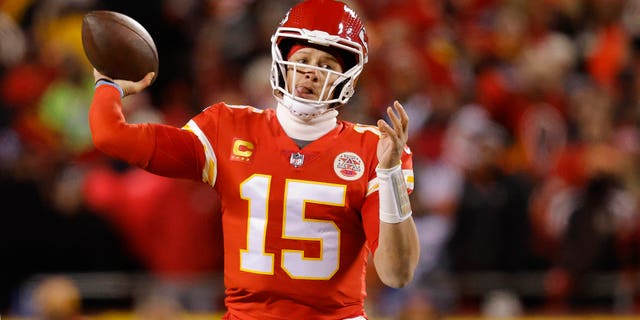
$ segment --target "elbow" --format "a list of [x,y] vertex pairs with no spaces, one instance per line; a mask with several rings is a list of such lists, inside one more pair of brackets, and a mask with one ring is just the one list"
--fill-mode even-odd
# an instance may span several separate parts
[[111,157],[112,157],[127,161],[122,157],[125,156],[120,150],[126,149],[126,142],[118,138],[118,135],[113,134],[112,131],[106,130],[102,130],[98,131],[92,131],[92,139],[94,147],[98,150]]
[[108,150],[110,150],[110,145],[114,144],[113,143],[110,138],[108,134],[101,134],[96,132],[92,132],[92,140],[95,147],[97,149],[108,154]]
[[395,256],[385,256],[382,254],[374,255],[374,264],[379,277],[382,283],[389,287],[396,288],[402,288],[408,285],[413,280],[418,261],[417,256],[411,255],[402,258]]
[[406,270],[396,270],[392,272],[382,273],[379,274],[380,279],[386,286],[399,289],[404,287],[408,285],[413,279],[414,274],[412,269],[408,268],[403,268]]
[[97,134],[94,132],[92,132],[92,140],[93,144],[96,148],[97,149],[102,151],[104,147],[107,143],[105,138],[104,137],[104,136]]

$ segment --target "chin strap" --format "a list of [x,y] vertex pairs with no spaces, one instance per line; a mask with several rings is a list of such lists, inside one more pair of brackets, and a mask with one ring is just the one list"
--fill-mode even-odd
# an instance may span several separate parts
[[280,103],[284,106],[294,115],[298,118],[305,120],[309,120],[317,117],[323,114],[329,110],[329,105],[325,103],[307,103],[295,100],[295,99],[288,95],[285,95],[282,99]]
[[396,166],[388,169],[376,168],[376,171],[379,183],[379,203],[380,201],[379,217],[382,222],[395,224],[406,220],[412,216],[412,211],[405,181],[400,163]]

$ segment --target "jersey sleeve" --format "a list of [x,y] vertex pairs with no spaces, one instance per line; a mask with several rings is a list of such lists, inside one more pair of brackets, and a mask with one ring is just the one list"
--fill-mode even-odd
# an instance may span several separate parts
[[[377,178],[375,175],[375,169],[374,172],[374,177],[369,181],[367,195],[364,203],[362,209],[363,226],[365,231],[368,246],[373,253],[376,250],[378,245],[379,225],[379,193],[378,195],[379,183]],[[412,157],[412,153],[409,147],[405,146],[401,160],[403,164],[401,166],[408,193],[411,194],[414,188],[414,177]]]
[[212,186],[216,183],[218,172],[220,154],[225,154],[225,150],[221,150],[220,146],[231,139],[230,133],[238,133],[243,128],[250,128],[258,126],[261,122],[258,115],[263,113],[263,110],[244,105],[230,105],[223,102],[219,102],[208,107],[188,122],[183,129],[192,133],[197,139],[200,149],[204,151],[203,164],[201,167],[201,174],[202,180]]
[[146,123],[142,124],[131,124],[127,123],[123,114],[120,93],[116,87],[108,85],[99,85],[96,89],[89,113],[89,119],[93,142],[96,148],[108,155],[153,173],[169,177],[193,179],[199,179],[204,156],[197,138],[191,132],[167,125]]

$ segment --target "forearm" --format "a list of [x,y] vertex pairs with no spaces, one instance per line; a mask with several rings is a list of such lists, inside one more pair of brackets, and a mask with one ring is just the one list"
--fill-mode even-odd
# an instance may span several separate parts
[[378,247],[374,256],[374,264],[378,274],[382,282],[391,287],[399,288],[404,286],[412,280],[414,271],[417,265],[419,256],[419,244],[417,232],[413,219],[411,218],[399,223],[390,223],[380,222],[380,226]]
[[120,93],[115,87],[105,85],[97,87],[89,114],[90,126],[95,147],[108,155],[144,169],[155,174],[169,177],[201,180],[204,157],[202,146],[195,135],[179,128],[162,124],[127,124],[121,110]]
[[418,261],[419,251],[419,243],[416,229],[412,217],[412,211],[404,176],[400,165],[389,169],[380,168],[376,169],[379,182],[379,216],[380,222],[378,240],[378,245],[374,259],[375,266],[382,281],[392,287],[401,287],[407,284],[413,277],[413,273]]
[[97,149],[114,158],[119,159],[136,166],[144,168],[147,166],[152,154],[155,143],[153,129],[150,125],[144,124],[127,124],[123,114],[120,97],[120,93],[116,88],[106,85],[102,85],[97,88],[89,112],[89,121],[93,142]]

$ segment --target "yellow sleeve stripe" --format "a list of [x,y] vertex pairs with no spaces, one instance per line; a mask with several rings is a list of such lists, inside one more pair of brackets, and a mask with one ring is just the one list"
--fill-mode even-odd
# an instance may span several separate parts
[[[412,169],[403,169],[403,177],[404,175],[406,185],[408,190],[413,190],[414,188],[414,173]],[[368,185],[368,189],[366,195],[367,196],[379,190],[379,182],[377,177],[369,181]]]
[[193,120],[191,120],[181,129],[189,131],[193,133],[197,136],[203,147],[205,154],[205,165],[202,172],[202,178],[203,182],[207,183],[212,186],[214,186],[216,180],[217,174],[217,161],[215,153],[207,137]]
[[405,176],[405,181],[409,190],[413,190],[414,188],[414,182],[415,178],[414,177],[414,173],[412,169],[404,169],[403,172],[404,178]]
[[379,189],[379,184],[377,176],[376,178],[375,178],[368,183],[368,188],[366,196],[368,196],[373,193]]

